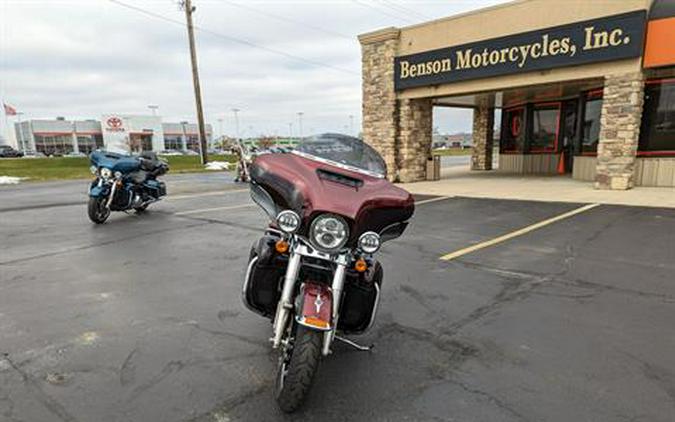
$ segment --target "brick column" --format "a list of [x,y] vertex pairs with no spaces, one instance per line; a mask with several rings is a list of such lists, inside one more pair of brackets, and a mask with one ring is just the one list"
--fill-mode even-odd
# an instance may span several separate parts
[[490,97],[480,97],[478,101],[478,105],[473,112],[473,125],[472,138],[473,142],[471,164],[471,170],[492,170],[492,165],[494,118],[494,109]]
[[398,161],[399,173],[399,182],[410,182],[426,180],[426,159],[431,155],[432,133],[432,103],[430,99],[405,99],[399,101],[399,157]]
[[400,31],[394,27],[358,36],[362,47],[362,125],[363,139],[377,150],[383,157],[387,165],[389,179],[393,181],[397,173],[397,123],[398,118],[396,98],[396,93],[394,87],[394,59],[397,49]]
[[595,189],[625,190],[634,187],[634,169],[638,144],[642,113],[644,92],[644,79],[641,72],[606,76],[603,94],[603,103],[601,113],[601,123],[600,136],[597,155],[597,167],[595,183]]

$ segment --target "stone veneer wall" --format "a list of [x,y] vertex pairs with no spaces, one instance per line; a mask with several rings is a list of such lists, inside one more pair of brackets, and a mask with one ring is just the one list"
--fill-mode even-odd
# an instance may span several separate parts
[[397,164],[399,169],[399,182],[412,182],[426,179],[426,159],[431,156],[432,134],[432,103],[430,99],[405,99],[399,101],[399,130],[398,137],[399,155]]
[[391,28],[359,37],[362,47],[362,109],[363,123],[362,130],[364,140],[378,151],[384,159],[387,165],[389,179],[394,180],[397,173],[397,158],[398,110],[394,85],[394,63],[398,42],[399,30]]
[[492,163],[494,120],[494,108],[490,106],[488,98],[482,96],[479,100],[478,107],[474,108],[473,115],[473,136],[472,134],[473,143],[471,165],[472,170],[492,170]]
[[600,139],[598,148],[595,184],[596,189],[602,189],[623,190],[632,188],[635,183],[634,177],[636,157],[644,98],[644,78],[641,72],[606,76],[603,94],[603,103],[601,113],[601,122]]

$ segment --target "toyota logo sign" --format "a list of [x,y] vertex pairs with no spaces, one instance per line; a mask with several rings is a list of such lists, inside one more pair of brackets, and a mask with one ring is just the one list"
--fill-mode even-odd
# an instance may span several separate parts
[[105,128],[109,131],[124,131],[122,118],[116,117],[109,117],[106,121],[107,128]]

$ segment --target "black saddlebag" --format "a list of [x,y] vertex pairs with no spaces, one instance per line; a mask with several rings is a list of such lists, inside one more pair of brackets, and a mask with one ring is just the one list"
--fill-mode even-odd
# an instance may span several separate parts
[[158,180],[152,179],[148,179],[143,183],[143,187],[146,193],[152,197],[156,199],[166,195],[166,186],[164,182]]
[[379,292],[382,284],[383,272],[382,266],[376,260],[369,262],[369,267],[367,271],[363,273],[359,273],[353,270],[348,270],[346,278],[342,305],[338,322],[338,329],[348,334],[357,334],[362,333],[369,328],[376,312],[379,301]]
[[277,304],[280,298],[280,288],[288,263],[288,256],[278,255],[275,251],[275,244],[279,237],[274,234],[265,234],[258,242],[253,245],[245,277],[243,293],[244,304],[251,310],[264,316],[271,317],[275,316]]

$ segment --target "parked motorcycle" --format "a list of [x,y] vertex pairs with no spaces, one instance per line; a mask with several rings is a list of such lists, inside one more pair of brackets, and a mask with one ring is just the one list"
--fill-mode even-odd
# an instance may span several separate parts
[[109,216],[111,211],[125,211],[133,209],[138,213],[143,212],[150,204],[159,200],[166,195],[166,187],[164,182],[157,180],[157,176],[165,174],[169,168],[168,163],[157,158],[156,154],[151,152],[144,152],[137,156],[132,156],[103,151],[95,151],[90,156],[91,170],[95,177],[90,186],[89,191],[88,214],[91,221],[98,224],[105,222]]
[[321,357],[329,355],[334,340],[342,341],[360,350],[370,349],[341,336],[365,333],[373,324],[378,306],[383,276],[382,265],[373,257],[383,242],[401,236],[414,212],[414,202],[411,194],[385,180],[386,166],[380,155],[361,140],[343,135],[325,134],[309,138],[290,153],[259,155],[250,167],[252,199],[266,212],[272,221],[262,237],[252,247],[243,285],[243,301],[247,308],[273,321],[272,347],[280,351],[277,373],[276,400],[283,411],[292,412],[301,405],[310,388]]

